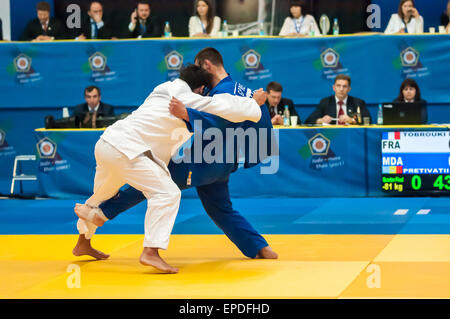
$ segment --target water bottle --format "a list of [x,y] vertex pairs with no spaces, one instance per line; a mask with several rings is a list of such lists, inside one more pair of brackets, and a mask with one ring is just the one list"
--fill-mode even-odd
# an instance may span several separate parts
[[164,34],[165,38],[167,38],[171,37],[171,30],[170,25],[168,21],[166,21],[165,24],[164,30]]
[[377,119],[377,124],[379,125],[383,125],[383,111],[382,104],[379,104]]
[[68,107],[64,107],[62,111],[62,118],[69,118],[69,112]]
[[323,36],[327,35],[330,29],[330,22],[328,16],[324,14],[322,14],[322,16],[320,18],[320,26],[322,33]]
[[283,119],[283,124],[286,128],[286,126],[290,126],[290,116],[289,107],[287,104],[284,108]]
[[228,29],[227,20],[224,20],[222,26],[222,37],[227,37],[228,35]]
[[357,124],[360,125],[362,124],[362,118],[360,108],[360,106],[358,106],[357,109]]
[[338,19],[336,18],[334,19],[333,28],[333,35],[339,35],[339,28]]
[[313,22],[311,22],[310,25],[310,36],[315,36],[315,27]]
[[266,35],[265,34],[264,29],[264,23],[262,22],[260,22],[258,26],[259,31],[259,35],[262,36]]

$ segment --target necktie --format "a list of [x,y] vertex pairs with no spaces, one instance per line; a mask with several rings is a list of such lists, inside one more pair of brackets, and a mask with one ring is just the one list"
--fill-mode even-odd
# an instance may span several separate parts
[[97,112],[94,111],[92,114],[92,128],[96,128],[96,122],[97,116]]
[[[338,115],[338,119],[341,117],[339,116],[345,115],[344,111],[342,107],[343,105],[343,101],[338,101],[338,104],[340,108],[339,109]],[[339,125],[342,125],[346,123],[339,120],[338,122]]]
[[275,115],[274,107],[271,106],[270,109],[270,115],[272,119],[276,114]]
[[141,21],[140,28],[141,26],[140,30],[141,28],[140,32],[141,30],[140,34],[142,35],[145,35],[146,31],[146,26],[144,21]]
[[92,28],[93,34],[92,39],[97,39],[98,35],[98,29],[97,25],[95,21],[93,21],[92,24]]

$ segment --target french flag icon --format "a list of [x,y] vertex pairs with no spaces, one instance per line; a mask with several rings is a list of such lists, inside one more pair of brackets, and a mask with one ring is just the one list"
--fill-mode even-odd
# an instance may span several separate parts
[[383,132],[382,140],[400,140],[400,132]]

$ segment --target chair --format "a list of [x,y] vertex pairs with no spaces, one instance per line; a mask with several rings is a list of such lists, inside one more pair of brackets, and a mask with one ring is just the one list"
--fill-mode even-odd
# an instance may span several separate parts
[[[15,157],[12,177],[11,190],[11,196],[14,192],[15,181],[20,181],[20,182],[24,181],[28,181],[37,180],[37,179],[36,175],[31,175],[23,174],[17,175],[17,169],[19,160],[20,161],[36,161],[36,156],[34,155],[19,155]],[[22,194],[22,182],[20,185],[21,191],[20,191]]]

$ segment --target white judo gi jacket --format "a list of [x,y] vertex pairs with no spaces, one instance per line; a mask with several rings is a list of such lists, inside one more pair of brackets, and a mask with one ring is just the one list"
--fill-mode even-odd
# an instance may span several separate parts
[[[186,142],[190,135],[183,120],[170,114],[168,106],[172,97],[176,97],[188,107],[219,116],[231,122],[242,122],[247,120],[258,122],[261,117],[261,109],[254,99],[240,97],[227,94],[218,94],[212,97],[206,97],[193,93],[187,83],[179,78],[157,86],[140,107],[126,118],[115,123],[106,129],[101,137],[125,155],[131,160],[143,153],[150,150],[155,157],[168,165],[173,151]],[[182,128],[186,128],[186,138],[182,141],[172,138],[172,131]]]

